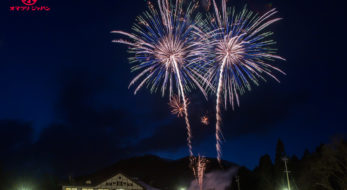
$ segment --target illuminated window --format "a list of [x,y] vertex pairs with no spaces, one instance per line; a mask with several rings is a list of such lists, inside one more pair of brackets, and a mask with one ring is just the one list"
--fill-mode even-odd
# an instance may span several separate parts
[[77,188],[71,187],[67,187],[69,188],[65,188],[65,190],[77,190]]
[[93,188],[82,188],[82,190],[93,190]]

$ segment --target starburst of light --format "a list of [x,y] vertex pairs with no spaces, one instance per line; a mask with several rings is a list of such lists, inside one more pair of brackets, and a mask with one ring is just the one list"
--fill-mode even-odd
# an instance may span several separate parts
[[201,123],[205,125],[209,125],[209,118],[206,116],[202,116],[201,119]]
[[227,7],[226,0],[222,0],[221,12],[215,0],[213,0],[214,11],[214,15],[208,15],[207,23],[202,26],[209,35],[210,39],[208,47],[212,52],[208,55],[211,62],[206,78],[216,89],[216,139],[217,159],[221,162],[221,109],[221,105],[224,99],[224,108],[229,102],[234,109],[234,101],[239,107],[239,94],[243,94],[247,90],[251,90],[251,82],[259,86],[259,80],[265,80],[264,76],[267,75],[278,81],[279,81],[272,72],[274,70],[284,74],[279,68],[268,63],[269,61],[280,60],[285,60],[276,54],[276,49],[272,46],[276,43],[271,38],[273,32],[264,32],[264,29],[270,25],[280,20],[280,18],[271,18],[278,12],[273,9],[260,16],[245,8],[238,13],[234,8]]
[[[170,99],[169,105],[171,109],[171,113],[174,115],[177,115],[177,117],[183,117],[184,115],[184,106],[179,97],[176,95],[177,96],[172,96],[171,101]],[[190,103],[189,101],[186,97],[186,101],[187,107]]]
[[199,14],[195,15],[195,11],[197,7],[197,3],[190,3],[186,6],[182,0],[171,1],[167,0],[158,0],[158,8],[149,2],[149,9],[137,18],[137,22],[133,25],[133,33],[118,31],[112,31],[112,33],[124,35],[130,40],[121,39],[112,41],[118,43],[129,45],[129,51],[133,56],[129,58],[130,62],[134,64],[131,70],[138,73],[130,83],[129,87],[139,82],[135,90],[135,94],[144,86],[148,87],[153,93],[160,89],[162,95],[164,95],[168,88],[170,100],[175,90],[182,102],[187,131],[187,138],[190,155],[193,156],[191,141],[192,136],[188,113],[186,93],[197,86],[206,97],[206,93],[201,84],[204,78],[201,74],[204,68],[202,63],[206,54],[205,41],[205,34],[195,25],[202,20]]

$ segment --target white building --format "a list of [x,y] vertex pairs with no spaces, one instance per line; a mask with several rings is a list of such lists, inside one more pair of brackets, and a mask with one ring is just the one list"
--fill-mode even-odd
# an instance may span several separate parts
[[98,182],[93,183],[93,181],[91,180],[86,180],[85,182],[81,183],[74,183],[70,185],[64,185],[62,186],[62,190],[160,190],[155,188],[151,187],[143,182],[131,178],[122,173],[118,173],[112,177]]

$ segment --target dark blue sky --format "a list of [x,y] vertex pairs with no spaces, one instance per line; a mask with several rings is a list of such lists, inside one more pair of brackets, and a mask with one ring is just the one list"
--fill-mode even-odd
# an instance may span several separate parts
[[[44,167],[53,168],[64,165],[68,172],[93,170],[112,163],[119,159],[142,154],[154,154],[174,159],[189,155],[185,143],[185,127],[183,122],[170,114],[167,103],[167,97],[162,98],[158,95],[151,95],[145,88],[135,96],[132,89],[128,90],[128,83],[134,75],[130,73],[125,46],[111,43],[112,39],[118,38],[110,33],[111,29],[130,31],[133,21],[145,8],[146,3],[142,0],[65,1],[39,0],[37,2],[50,6],[52,10],[46,13],[15,13],[9,11],[9,6],[17,0],[10,0],[7,4],[1,5],[2,29],[0,33],[0,140],[2,150],[10,155],[4,162],[11,160],[21,154],[25,154],[29,157],[18,161],[29,168],[41,169]],[[252,168],[257,164],[260,156],[268,153],[273,156],[277,139],[281,138],[285,142],[287,153],[301,155],[306,148],[312,150],[321,143],[328,143],[333,136],[338,135],[346,136],[346,93],[345,72],[347,68],[344,57],[345,46],[344,34],[345,12],[341,3],[332,1],[320,1],[244,0],[253,11],[264,12],[272,6],[278,9],[283,20],[271,26],[278,44],[279,54],[288,60],[284,62],[275,63],[286,72],[288,76],[280,76],[281,84],[270,81],[241,97],[241,107],[233,111],[229,110],[223,114],[225,142],[223,146],[223,158]],[[213,117],[213,96],[206,103],[198,92],[190,93],[195,152],[214,157],[214,125],[204,127],[199,124],[199,117],[206,112]],[[90,168],[83,168],[78,158],[92,155],[89,161]]]

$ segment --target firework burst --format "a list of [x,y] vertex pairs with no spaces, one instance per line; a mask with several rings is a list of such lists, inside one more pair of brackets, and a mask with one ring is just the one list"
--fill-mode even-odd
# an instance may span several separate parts
[[[177,115],[177,117],[183,117],[184,115],[184,106],[179,97],[177,96],[172,96],[172,97],[169,103],[170,109],[171,107],[171,112],[173,115]],[[186,97],[186,101],[187,107],[190,103],[189,101]]]
[[207,126],[208,124],[209,126],[209,118],[205,115],[206,116],[202,116],[201,119],[201,123]]
[[197,86],[206,97],[206,92],[200,84],[204,78],[201,73],[203,68],[202,63],[206,54],[204,46],[204,35],[195,24],[201,21],[201,15],[194,15],[194,11],[197,7],[197,3],[191,3],[183,9],[184,5],[183,0],[170,1],[168,0],[158,0],[158,9],[149,3],[149,9],[137,18],[137,22],[133,26],[133,33],[129,33],[121,31],[112,31],[112,33],[120,34],[129,38],[130,40],[119,39],[112,42],[129,45],[129,51],[133,56],[129,59],[131,63],[135,63],[131,70],[138,72],[137,76],[131,81],[129,87],[139,82],[135,90],[135,95],[144,85],[155,93],[159,88],[163,97],[168,89],[169,93],[169,98],[171,101],[173,93],[178,94],[178,102],[182,102],[182,106],[184,115],[188,136],[187,138],[190,156],[193,156],[191,141],[192,136],[190,124],[188,116],[186,93]]
[[267,63],[268,61],[285,60],[276,54],[276,50],[272,46],[276,43],[270,38],[273,32],[262,32],[266,27],[280,20],[280,18],[272,18],[277,12],[275,8],[260,16],[244,8],[241,12],[237,13],[234,9],[227,7],[226,0],[222,0],[220,12],[215,0],[213,0],[214,11],[214,15],[208,15],[207,23],[203,26],[210,37],[208,48],[211,49],[211,53],[208,55],[211,63],[206,79],[216,88],[216,142],[217,156],[219,163],[221,160],[221,120],[221,105],[224,99],[225,110],[229,102],[234,110],[234,101],[239,107],[239,94],[243,94],[247,90],[251,90],[251,82],[259,86],[259,79],[265,81],[264,75],[268,75],[277,81],[280,81],[271,73],[274,70],[284,74],[280,69]]

